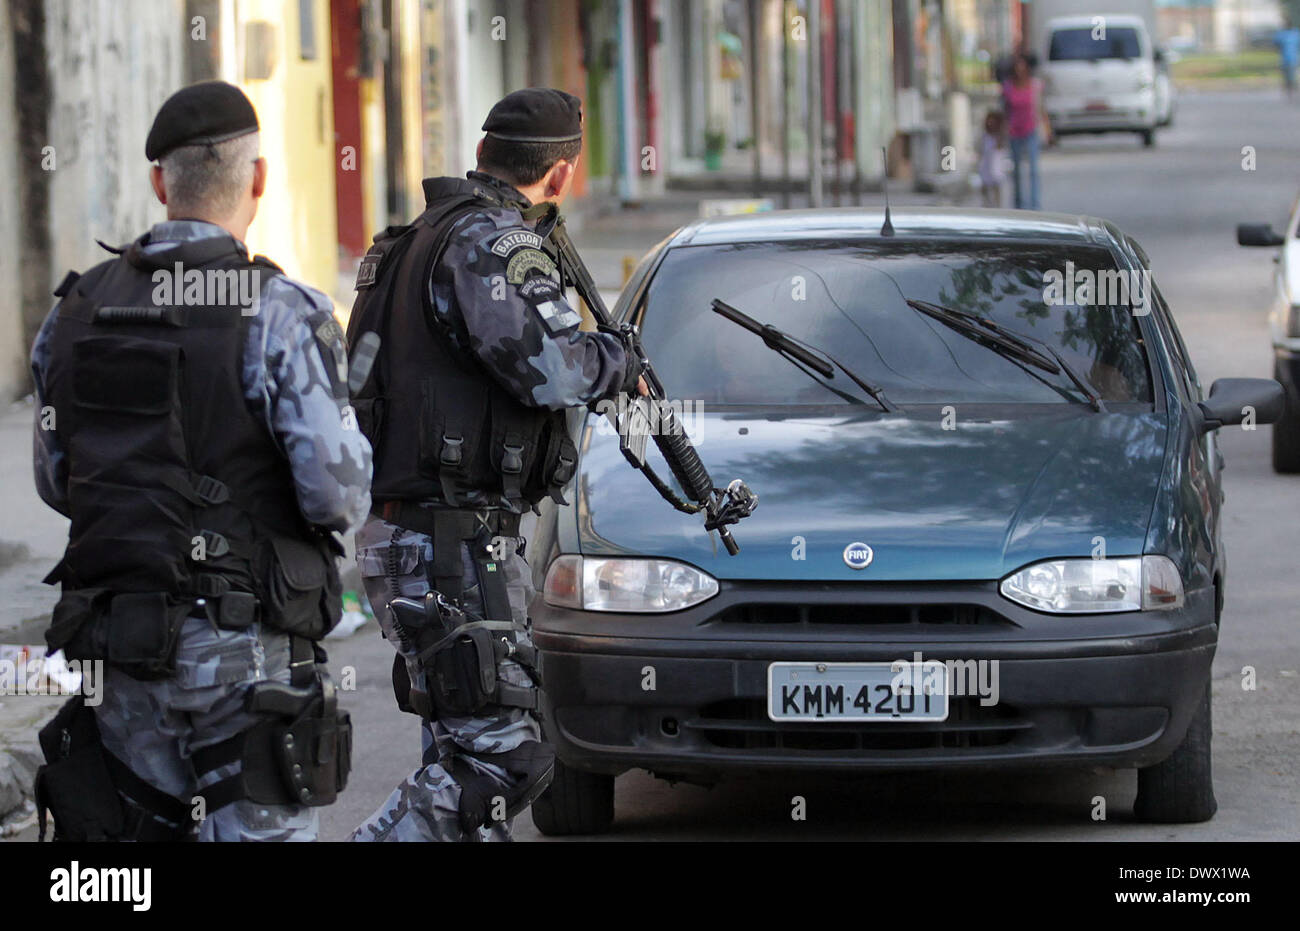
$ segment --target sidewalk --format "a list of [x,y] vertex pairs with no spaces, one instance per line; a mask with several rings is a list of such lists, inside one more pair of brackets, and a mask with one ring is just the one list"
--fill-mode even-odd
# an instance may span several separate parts
[[[67,534],[67,520],[45,505],[35,493],[31,463],[33,406],[30,398],[0,408],[0,606],[0,644],[44,645],[43,634],[59,588],[42,584],[41,580],[61,557]],[[32,780],[41,758],[36,731],[66,701],[63,696],[0,695],[0,835],[29,821]]]

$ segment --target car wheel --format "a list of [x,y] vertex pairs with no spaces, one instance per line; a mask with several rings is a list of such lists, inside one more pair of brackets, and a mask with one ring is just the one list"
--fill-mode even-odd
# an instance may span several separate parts
[[[1291,474],[1300,472],[1300,404],[1295,397],[1288,393],[1283,414],[1272,426],[1272,462],[1274,471],[1281,474]],[[1274,379],[1279,380],[1280,373],[1275,368]]]
[[1154,130],[1147,129],[1140,132],[1140,133],[1144,147],[1153,147],[1155,143],[1155,135]]
[[533,823],[542,834],[550,836],[603,834],[610,829],[614,816],[614,779],[612,775],[585,772],[570,768],[557,759],[552,780],[548,788],[532,803],[531,810]]
[[1207,682],[1203,695],[1182,742],[1170,757],[1158,764],[1138,770],[1138,790],[1133,813],[1139,820],[1157,823],[1195,823],[1209,820],[1217,810],[1211,768],[1211,707],[1210,686]]

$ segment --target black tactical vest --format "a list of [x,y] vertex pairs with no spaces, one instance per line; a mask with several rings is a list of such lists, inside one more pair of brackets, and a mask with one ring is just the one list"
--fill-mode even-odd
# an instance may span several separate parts
[[154,595],[182,612],[199,596],[219,605],[227,592],[254,594],[229,600],[259,611],[265,623],[317,640],[339,619],[339,587],[333,538],[309,528],[301,514],[289,465],[264,423],[249,410],[240,381],[250,318],[231,300],[196,305],[194,291],[160,306],[155,273],[199,270],[208,284],[201,299],[212,300],[214,287],[237,280],[227,273],[258,274],[258,285],[282,270],[262,257],[251,260],[227,236],[182,243],[156,259],[142,252],[147,236],[77,280],[71,275],[56,293],[62,297],[50,347],[46,386],[61,447],[67,457],[70,530],[65,557],[46,581],[62,581],[63,595],[48,640],[71,639],[88,616],[104,610],[105,599],[141,605]]
[[439,500],[449,507],[463,507],[465,495],[474,490],[531,506],[547,495],[563,504],[562,488],[574,475],[577,457],[564,412],[526,406],[500,387],[476,358],[458,348],[431,308],[429,278],[447,243],[452,225],[467,214],[501,202],[486,185],[458,178],[425,179],[426,211],[409,226],[390,227],[378,235],[359,268],[357,294],[347,330],[350,358],[355,357],[361,335],[375,333],[381,343],[367,382],[352,395],[359,426],[373,447],[373,502]]

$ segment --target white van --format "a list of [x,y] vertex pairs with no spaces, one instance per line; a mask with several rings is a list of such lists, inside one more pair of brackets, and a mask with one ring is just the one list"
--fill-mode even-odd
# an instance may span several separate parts
[[1172,105],[1168,74],[1154,48],[1143,18],[1122,13],[1052,18],[1045,24],[1040,73],[1044,83],[1044,104],[1054,134],[1122,131],[1137,132],[1148,147],[1154,144],[1155,128],[1168,122]]

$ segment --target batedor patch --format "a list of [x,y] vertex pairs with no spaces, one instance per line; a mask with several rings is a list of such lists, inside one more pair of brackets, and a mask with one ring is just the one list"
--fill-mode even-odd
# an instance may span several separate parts
[[541,272],[548,277],[556,272],[555,265],[545,253],[537,249],[529,248],[524,248],[511,256],[507,266],[507,281],[512,284],[519,284],[523,282],[528,273],[535,270]]
[[490,250],[495,254],[502,257],[506,257],[516,250],[523,248],[539,249],[542,243],[542,237],[532,231],[524,230],[516,230],[507,233],[498,238]]
[[582,317],[574,310],[562,303],[547,301],[537,305],[536,309],[550,332],[555,333],[579,324]]

